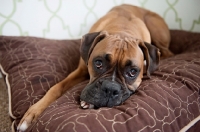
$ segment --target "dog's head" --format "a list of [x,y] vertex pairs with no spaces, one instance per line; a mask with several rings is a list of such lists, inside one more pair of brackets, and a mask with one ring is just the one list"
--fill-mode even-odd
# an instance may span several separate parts
[[[143,41],[131,38],[121,38],[115,35],[110,35],[105,31],[101,31],[103,32],[99,32],[91,33],[87,34],[83,37],[80,51],[81,51],[81,56],[84,61],[88,67],[88,71],[90,76],[90,80],[88,85],[84,88],[81,94],[81,100],[88,103],[88,104],[92,104],[97,107],[103,107],[105,106],[110,107],[121,104],[123,102],[135,91],[140,84],[142,80],[143,75],[144,71],[150,78],[150,74],[156,69],[159,62],[160,54],[159,50],[154,46],[150,44],[143,42]],[[146,59],[146,66],[144,66],[144,62]]]

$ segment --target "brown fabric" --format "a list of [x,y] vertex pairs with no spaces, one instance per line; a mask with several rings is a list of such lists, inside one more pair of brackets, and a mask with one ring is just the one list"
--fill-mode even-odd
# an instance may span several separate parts
[[195,125],[191,127],[191,128],[186,131],[189,132],[200,132],[200,122],[199,120],[196,124],[195,122]]
[[10,113],[11,117],[16,120],[16,126],[23,115],[30,106],[38,101],[46,93],[49,88],[66,77],[67,75],[77,67],[79,60],[79,56],[80,56],[79,52],[80,40],[52,40],[39,38],[29,37],[12,37],[0,36],[0,62],[3,69],[8,75],[8,79],[10,86],[11,91],[10,96],[11,100],[10,109],[11,107]]
[[169,47],[172,52],[176,54],[179,54],[185,52],[190,52],[195,50],[199,50],[200,49],[199,45],[200,37],[200,33],[196,33],[183,31],[177,30],[171,30],[170,32],[171,36],[171,40],[170,47]]
[[[48,131],[52,132],[81,131],[81,132],[88,131],[102,132],[107,131],[111,132],[114,131],[147,131],[145,132],[154,131],[178,131],[181,129],[200,115],[200,81],[200,34],[192,33],[181,31],[171,31],[172,39],[172,44],[181,45],[180,49],[176,47],[170,46],[171,50],[177,53],[183,53],[161,61],[158,70],[154,72],[150,79],[144,79],[137,91],[127,100],[122,105],[111,108],[90,109],[84,110],[79,107],[79,98],[81,91],[87,83],[87,81],[77,85],[48,107],[39,118],[38,120],[29,127],[28,131]],[[26,37],[0,37],[0,44],[1,58],[0,62],[5,72],[9,74],[9,81],[11,86],[12,100],[11,106],[13,115],[18,118],[16,124],[30,105],[38,101],[50,87],[64,78],[77,66],[79,53],[78,50],[80,41],[60,41]],[[184,44],[188,46],[186,48],[182,48]],[[193,129],[198,130],[199,126]],[[186,39],[177,39],[183,37]]]

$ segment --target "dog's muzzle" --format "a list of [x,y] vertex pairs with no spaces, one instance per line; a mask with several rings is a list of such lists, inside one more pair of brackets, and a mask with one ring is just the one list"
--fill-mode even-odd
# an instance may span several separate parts
[[80,97],[81,101],[81,105],[84,109],[84,105],[87,104],[89,109],[89,107],[94,105],[95,108],[104,107],[112,107],[118,105],[119,105],[127,99],[133,92],[131,91],[127,88],[116,81],[112,81],[111,79],[106,78],[104,79],[100,79],[96,81],[93,83],[87,85],[83,90]]

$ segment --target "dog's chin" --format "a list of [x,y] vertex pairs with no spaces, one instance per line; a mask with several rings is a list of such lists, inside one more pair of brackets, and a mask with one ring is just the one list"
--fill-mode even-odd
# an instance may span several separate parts
[[103,107],[107,107],[112,108],[110,107],[118,106],[120,105],[130,97],[133,93],[134,92],[130,92],[126,94],[120,98],[120,99],[113,102],[111,102],[103,100],[99,101],[100,100],[93,100],[93,103],[92,103],[86,99],[80,100],[80,104],[81,108],[86,109],[97,109]]
[[[109,108],[120,105],[124,100],[122,96],[115,100],[111,99],[112,98],[108,98],[101,96],[97,96],[93,95],[92,96],[90,92],[85,92],[87,93],[83,93],[81,96],[80,100],[80,104],[81,108],[86,109],[97,109],[103,107],[109,107]],[[129,96],[126,97],[126,98],[127,99]]]
[[96,82],[89,84],[82,90],[80,97],[80,106],[84,109],[91,109],[103,107],[112,107],[120,105],[127,99],[131,96],[133,92],[123,85],[118,83],[119,82],[115,82],[108,80],[104,80],[101,82],[97,80]]

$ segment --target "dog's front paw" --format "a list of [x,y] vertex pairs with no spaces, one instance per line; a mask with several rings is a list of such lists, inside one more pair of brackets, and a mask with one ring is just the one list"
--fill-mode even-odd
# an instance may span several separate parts
[[94,107],[94,105],[92,104],[90,104],[84,101],[81,101],[80,104],[83,109],[93,109]]
[[26,121],[23,121],[22,123],[18,125],[17,130],[17,132],[22,132],[26,131],[26,130],[28,127],[29,126]]
[[32,105],[24,115],[19,124],[17,128],[17,130],[18,132],[22,132],[26,131],[26,129],[32,124],[30,123],[34,123],[38,117],[44,110],[37,102],[36,104]]

